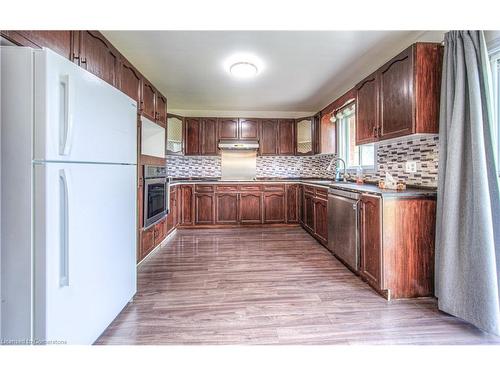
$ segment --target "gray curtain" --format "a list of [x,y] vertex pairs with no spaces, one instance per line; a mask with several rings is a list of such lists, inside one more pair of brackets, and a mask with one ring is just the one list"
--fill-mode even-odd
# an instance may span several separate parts
[[436,293],[439,309],[463,319],[488,332],[500,335],[499,281],[500,261],[500,197],[495,167],[492,137],[493,114],[489,62],[483,33],[479,31],[453,31],[446,34],[445,40],[440,115],[440,151],[438,189],[436,241]]

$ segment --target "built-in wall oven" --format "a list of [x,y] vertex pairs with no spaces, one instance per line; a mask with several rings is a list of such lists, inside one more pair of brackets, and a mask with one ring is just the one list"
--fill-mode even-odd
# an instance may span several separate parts
[[144,227],[148,227],[154,224],[166,216],[169,210],[169,180],[166,175],[166,168],[158,166],[144,165],[144,203],[143,207],[144,211]]

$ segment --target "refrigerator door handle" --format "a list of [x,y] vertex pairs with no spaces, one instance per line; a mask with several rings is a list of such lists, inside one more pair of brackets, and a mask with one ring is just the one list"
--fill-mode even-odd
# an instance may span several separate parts
[[59,181],[60,187],[59,191],[60,205],[60,221],[59,219],[60,226],[59,230],[60,238],[60,245],[59,268],[60,272],[59,279],[59,283],[60,287],[65,287],[69,286],[69,224],[68,205],[69,207],[68,198],[68,183],[66,174],[63,168],[59,172]]
[[64,109],[64,113],[63,120],[60,124],[60,136],[59,155],[68,155],[71,149],[72,134],[73,128],[73,121],[71,101],[71,94],[72,94],[70,82],[70,78],[69,74],[61,76],[60,84],[64,90],[64,104],[63,102]]

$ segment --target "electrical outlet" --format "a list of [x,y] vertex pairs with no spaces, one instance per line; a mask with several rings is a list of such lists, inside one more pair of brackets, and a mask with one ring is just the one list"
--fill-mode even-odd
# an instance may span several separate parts
[[409,173],[415,173],[417,172],[417,168],[416,161],[407,161],[406,164],[406,172]]

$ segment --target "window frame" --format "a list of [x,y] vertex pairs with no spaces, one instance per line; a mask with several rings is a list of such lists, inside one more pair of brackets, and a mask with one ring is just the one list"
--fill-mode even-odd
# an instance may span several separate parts
[[489,57],[492,76],[493,106],[493,119],[494,123],[493,132],[493,137],[496,144],[495,151],[495,157],[498,177],[500,177],[500,37],[490,42]]
[[[336,155],[346,161],[346,172],[352,173],[356,171],[360,166],[363,170],[363,172],[367,172],[372,173],[377,171],[377,151],[378,147],[377,143],[373,143],[374,150],[373,161],[373,165],[364,165],[348,166],[347,161],[345,155],[341,155],[341,145],[340,143],[342,138],[344,144],[346,144],[348,135],[347,131],[341,133],[341,121],[350,117],[354,115],[355,123],[355,127],[357,126],[357,122],[355,106],[356,106],[356,101],[350,101],[334,111],[332,115],[336,118],[335,123],[336,127],[335,131],[336,139]],[[351,106],[354,106],[354,111],[349,115],[343,118],[337,118],[337,114],[342,111]],[[359,154],[359,160],[361,160],[361,147],[369,145],[357,145]],[[355,134],[351,136],[355,138]],[[346,130],[348,127],[346,125]]]

